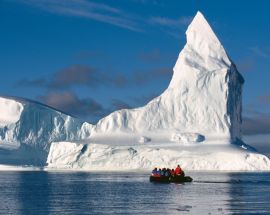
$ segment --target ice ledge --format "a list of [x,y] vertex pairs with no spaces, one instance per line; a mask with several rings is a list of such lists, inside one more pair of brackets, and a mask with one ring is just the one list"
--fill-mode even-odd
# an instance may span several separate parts
[[121,171],[125,170],[129,171],[136,170],[151,170],[154,166],[165,167],[172,167],[180,163],[184,170],[194,171],[200,170],[207,171],[270,171],[270,162],[269,158],[256,152],[252,152],[236,146],[230,145],[224,145],[216,147],[212,146],[180,147],[169,147],[165,148],[145,146],[114,146],[99,144],[95,144],[91,143],[85,144],[70,142],[56,142],[51,145],[49,156],[47,161],[48,165],[47,169],[61,169],[93,171],[98,170]]

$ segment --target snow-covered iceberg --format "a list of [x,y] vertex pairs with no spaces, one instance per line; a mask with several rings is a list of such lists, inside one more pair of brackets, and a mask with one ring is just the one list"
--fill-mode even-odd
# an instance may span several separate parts
[[[0,115],[0,130],[1,146],[10,145],[19,146],[21,153],[19,157],[24,157],[25,153],[32,149],[37,152],[42,151],[42,160],[47,159],[47,169],[100,170],[113,170],[150,169],[156,166],[168,166],[172,167],[179,163],[187,170],[241,170],[245,171],[270,170],[270,161],[268,157],[258,153],[250,147],[242,142],[241,135],[242,87],[244,80],[234,64],[227,55],[225,50],[202,14],[198,12],[186,32],[187,42],[180,54],[175,65],[172,79],[167,89],[159,96],[151,101],[143,107],[132,109],[125,109],[114,112],[102,119],[95,125],[91,125],[39,104],[4,98],[0,102],[0,108],[5,110]],[[5,160],[3,152],[0,156],[0,161]],[[22,145],[28,148],[22,151]]]
[[11,97],[0,97],[0,164],[15,164],[22,165],[26,164],[37,165],[44,165],[46,161],[51,142],[58,141],[76,141],[87,138],[89,136],[92,125],[67,115],[61,112],[39,103],[23,99]]
[[[90,140],[83,143],[66,142],[52,143],[47,162],[49,168],[100,170],[150,169],[156,166],[173,166],[179,163],[187,170],[240,170],[244,171],[255,170],[270,170],[270,160],[265,156],[258,153],[241,141],[241,135],[242,87],[244,80],[206,20],[199,11],[186,31],[187,41],[176,62],[172,79],[168,87],[161,95],[149,102],[146,106],[134,109],[125,109],[114,112],[99,121],[92,129]],[[148,141],[141,144],[140,137],[145,137]]]
[[151,101],[146,106],[139,108],[130,110],[126,109],[117,111],[102,119],[98,123],[94,128],[92,134],[93,137],[115,133],[130,133],[146,135],[169,134],[173,132],[180,133],[198,133],[204,136],[206,139],[215,137],[224,141],[217,141],[217,143],[222,143],[226,140],[228,144],[241,138],[241,115],[242,87],[244,80],[234,64],[229,58],[220,42],[203,16],[199,11],[186,31],[187,41],[186,45],[180,53],[174,68],[174,73],[168,88],[159,96]]

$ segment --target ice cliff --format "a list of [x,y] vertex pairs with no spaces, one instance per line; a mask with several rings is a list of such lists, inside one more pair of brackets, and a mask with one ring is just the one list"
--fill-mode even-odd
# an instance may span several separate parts
[[[33,164],[33,159],[40,164],[45,163],[50,146],[50,143],[56,141],[74,141],[84,139],[90,135],[91,125],[46,106],[35,102],[23,99],[11,97],[0,97],[0,162],[5,164],[5,161],[15,163],[20,163],[21,159],[26,160],[31,164],[31,161]],[[18,157],[17,154],[23,155]]]
[[242,85],[244,80],[236,68],[234,64],[229,58],[220,42],[203,16],[199,11],[186,31],[187,43],[180,53],[173,70],[173,76],[168,88],[161,95],[149,102],[146,106],[139,108],[130,110],[126,109],[117,111],[100,120],[93,130],[92,135],[94,137],[100,134],[125,133],[138,133],[145,135],[168,133],[198,133],[206,137],[216,137],[229,143],[241,138],[241,117]]
[[261,154],[243,149],[232,144],[208,145],[210,144],[193,146],[166,145],[154,144],[138,146],[138,145],[121,146],[99,144],[92,143],[87,144],[68,142],[59,142],[57,143],[52,143],[47,161],[48,165],[48,169],[81,170],[100,170],[119,171],[146,170],[150,171],[154,167],[169,167],[174,168],[176,164],[181,164],[182,168],[188,171],[196,170],[203,171],[270,171],[270,162],[269,158]]

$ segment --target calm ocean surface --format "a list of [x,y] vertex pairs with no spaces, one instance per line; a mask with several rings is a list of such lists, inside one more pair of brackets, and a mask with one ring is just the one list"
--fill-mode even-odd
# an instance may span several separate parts
[[68,173],[46,172],[0,172],[0,214],[33,214],[37,215],[42,214],[233,214],[237,213],[244,214],[270,214],[270,173],[196,173],[192,172],[187,175],[193,176],[194,182],[183,184],[158,184],[150,183],[147,174],[141,173],[90,173],[78,172]]

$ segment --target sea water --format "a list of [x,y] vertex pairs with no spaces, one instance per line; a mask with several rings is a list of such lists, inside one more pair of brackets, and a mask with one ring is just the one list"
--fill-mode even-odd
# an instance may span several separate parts
[[270,173],[232,173],[192,172],[186,173],[195,179],[192,183],[178,184],[166,184],[150,183],[148,173],[98,173],[76,172],[0,172],[0,214],[33,214],[37,215],[42,214],[156,214],[233,214],[237,213],[244,214],[270,214]]

